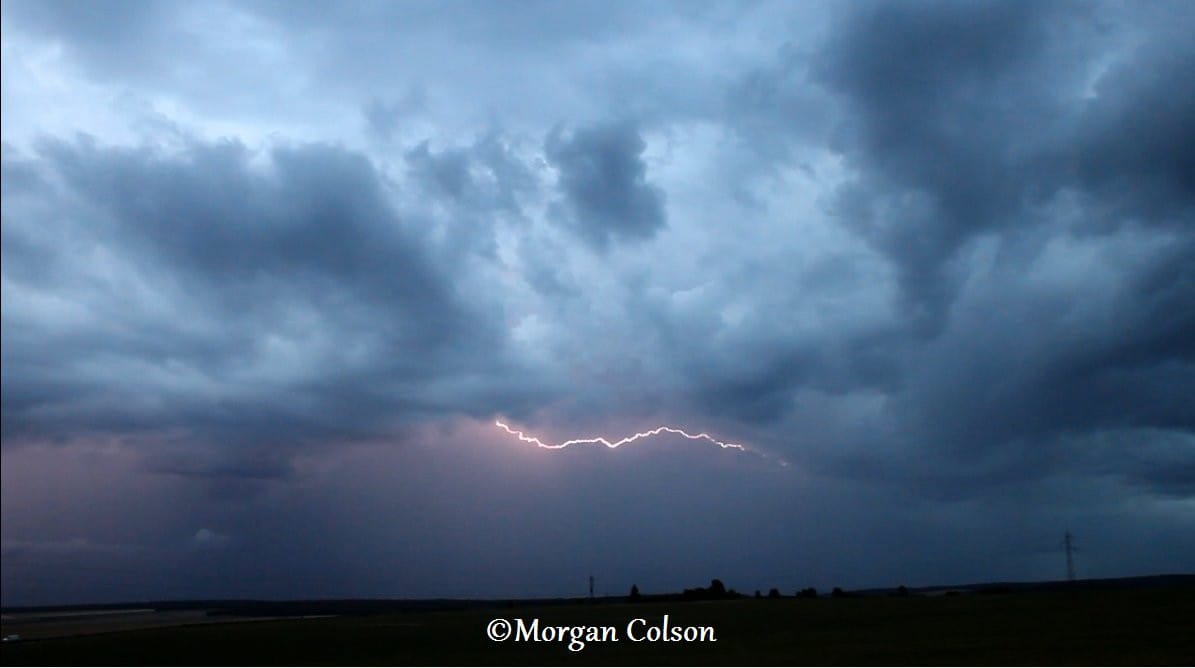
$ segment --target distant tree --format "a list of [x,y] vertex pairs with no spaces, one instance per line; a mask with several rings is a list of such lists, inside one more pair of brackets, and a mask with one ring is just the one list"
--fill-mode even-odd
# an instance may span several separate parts
[[900,585],[897,590],[897,596],[909,596],[909,591],[907,587],[903,585]]
[[816,589],[812,587],[808,587],[798,591],[795,595],[799,598],[816,599],[818,596]]
[[781,594],[777,588],[771,588],[768,595],[768,599],[777,599],[781,598]]
[[757,589],[754,594],[754,598],[758,599],[762,598],[762,596],[761,591]]
[[684,589],[682,593],[682,598],[688,600],[718,600],[736,598],[741,598],[742,594],[733,589],[727,590],[722,581],[718,579],[713,579],[708,588],[700,587],[688,589]]
[[632,601],[638,601],[641,597],[639,589],[637,585],[633,584],[630,591],[629,600]]
[[832,597],[843,597],[847,594],[839,587],[834,587],[831,593]]

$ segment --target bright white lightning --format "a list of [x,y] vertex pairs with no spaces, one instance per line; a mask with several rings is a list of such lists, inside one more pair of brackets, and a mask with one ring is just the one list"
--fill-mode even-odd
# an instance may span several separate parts
[[733,449],[746,452],[747,448],[742,444],[724,442],[716,439],[706,433],[691,434],[681,429],[668,426],[660,426],[648,431],[636,433],[616,441],[611,441],[601,436],[573,439],[555,444],[545,443],[536,437],[527,435],[522,431],[512,428],[500,420],[495,420],[495,425],[524,442],[533,444],[540,448],[557,450],[566,448],[572,445],[595,444],[600,444],[612,449],[628,444],[637,440],[665,433],[675,434],[690,440],[705,440],[724,449]]

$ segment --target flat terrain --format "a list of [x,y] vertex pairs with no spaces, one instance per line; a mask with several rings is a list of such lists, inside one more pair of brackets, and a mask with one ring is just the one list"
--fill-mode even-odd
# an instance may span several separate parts
[[[183,625],[4,643],[0,657],[5,664],[218,664],[631,664],[1058,664],[1188,664],[1195,655],[1195,586],[1141,589],[1055,591],[930,596],[757,600],[503,607],[321,618]],[[567,643],[492,642],[485,637],[486,624],[495,617],[540,621],[540,625],[610,625],[616,627],[620,642],[589,643],[582,652],[568,652]],[[639,617],[656,626],[666,613],[674,625],[713,626],[717,643],[632,643],[625,635],[627,623]]]
[[2,622],[3,636],[18,635],[24,640],[37,640],[156,628],[173,627],[200,624],[211,624],[277,620],[277,617],[254,617],[223,615],[213,616],[201,609],[167,610],[150,609],[124,609],[62,612],[58,613],[26,613],[4,614]]

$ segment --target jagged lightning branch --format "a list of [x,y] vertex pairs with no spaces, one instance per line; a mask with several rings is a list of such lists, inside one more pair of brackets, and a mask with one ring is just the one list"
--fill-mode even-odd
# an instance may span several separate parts
[[555,444],[545,443],[536,437],[527,435],[522,431],[512,428],[500,420],[495,420],[495,425],[521,441],[533,444],[540,448],[557,450],[566,448],[572,445],[593,444],[601,444],[613,449],[641,439],[665,433],[675,434],[690,440],[706,440],[724,449],[733,449],[746,452],[747,448],[742,444],[724,442],[714,438],[706,433],[691,434],[681,429],[668,426],[660,426],[648,431],[640,432],[616,441],[611,441],[601,436],[595,437],[573,439]]

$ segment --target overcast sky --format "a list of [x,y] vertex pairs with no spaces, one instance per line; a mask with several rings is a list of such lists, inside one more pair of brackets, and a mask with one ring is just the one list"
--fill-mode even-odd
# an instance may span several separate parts
[[[593,573],[599,592],[672,591],[717,577],[741,591],[1064,578],[1063,532],[1075,533],[1080,577],[1195,572],[1195,4],[1187,2],[621,2],[5,2],[2,32],[3,231],[2,592],[4,605],[191,597],[497,597],[583,595]],[[539,449],[494,427],[497,418],[549,442],[594,435],[616,438],[665,423],[749,446],[747,454],[665,434],[616,448]]]

